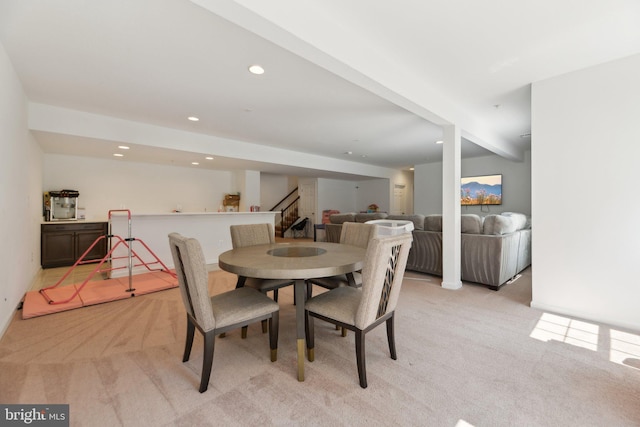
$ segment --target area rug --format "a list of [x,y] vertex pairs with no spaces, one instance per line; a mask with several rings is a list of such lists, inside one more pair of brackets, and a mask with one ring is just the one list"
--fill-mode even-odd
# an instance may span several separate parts
[[[25,319],[118,300],[129,298],[163,290],[174,288],[178,286],[177,280],[173,275],[166,272],[150,272],[132,276],[131,289],[128,276],[88,282],[81,288],[81,283],[62,286],[55,288],[46,291],[51,303],[41,294],[39,290],[27,292],[24,299],[22,311],[22,317]],[[59,302],[68,300],[79,288],[80,292],[68,302]]]

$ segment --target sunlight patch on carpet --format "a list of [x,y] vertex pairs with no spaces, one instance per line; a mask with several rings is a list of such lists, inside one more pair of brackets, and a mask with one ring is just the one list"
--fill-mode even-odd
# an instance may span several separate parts
[[640,336],[636,334],[610,329],[610,361],[640,370]]
[[531,332],[530,337],[545,342],[552,341],[556,341],[594,351],[598,351],[598,344],[599,326],[594,324],[561,316],[548,313],[543,313],[533,331]]

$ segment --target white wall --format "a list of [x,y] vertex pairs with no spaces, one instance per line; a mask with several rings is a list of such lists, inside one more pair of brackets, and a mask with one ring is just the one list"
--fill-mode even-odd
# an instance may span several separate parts
[[[503,204],[498,206],[482,207],[478,206],[462,207],[462,213],[474,213],[483,216],[488,214],[508,211],[521,212],[531,216],[531,152],[527,151],[522,162],[508,160],[496,155],[465,159],[461,160],[461,177],[469,176],[503,174]],[[442,162],[417,165],[415,169],[414,189],[415,193],[415,213],[428,214],[442,214]]]
[[242,212],[249,212],[251,206],[260,206],[261,200],[260,192],[261,188],[260,179],[261,181],[261,175],[259,171],[243,170],[233,172],[235,179],[235,187],[237,192],[240,196],[239,211]]
[[297,187],[298,181],[297,177],[290,177],[285,175],[281,175],[266,173],[261,173],[260,178],[260,188],[261,210],[265,211],[270,209],[273,207],[288,194]]
[[337,210],[343,213],[350,212],[355,212],[357,208],[356,200],[357,194],[356,186],[358,185],[357,182],[322,178],[318,178],[317,183],[317,212],[316,217],[318,221],[322,221],[322,210]]
[[640,257],[640,200],[638,196],[638,168],[640,133],[640,54],[631,57],[535,83],[532,89],[532,202],[534,227],[533,254],[533,307],[640,330],[640,289],[637,267]]
[[354,182],[350,181],[320,178],[318,180],[318,211],[320,218],[323,210],[335,209],[343,213],[366,211],[368,206],[373,203],[377,204],[381,212],[390,212],[394,209],[391,205],[393,201],[393,183],[404,184],[407,198],[406,210],[407,214],[413,212],[413,173],[406,171],[399,171],[390,179],[373,179]]
[[0,267],[3,277],[0,287],[0,337],[13,317],[16,308],[30,285],[39,268],[40,254],[40,233],[41,205],[42,153],[27,129],[27,101],[20,83],[2,45],[0,44],[0,118],[0,193],[2,197],[0,209]]
[[106,220],[109,209],[130,209],[133,214],[170,212],[180,206],[184,212],[216,212],[221,204],[225,194],[235,192],[232,173],[227,171],[207,170],[195,168],[160,165],[72,156],[47,154],[44,157],[44,170],[43,181],[44,191],[66,189],[74,189],[80,192],[79,205],[86,209],[87,220]]
[[442,162],[424,164],[415,166],[414,173],[414,205],[415,213],[425,215],[438,214],[442,214],[442,199],[443,195],[442,188]]
[[357,184],[356,203],[356,212],[366,212],[369,205],[374,204],[378,205],[380,212],[391,212],[390,193],[390,180],[382,178],[363,181],[359,181]]

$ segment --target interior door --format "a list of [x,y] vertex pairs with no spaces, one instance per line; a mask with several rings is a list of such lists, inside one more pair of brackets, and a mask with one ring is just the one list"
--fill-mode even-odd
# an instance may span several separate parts
[[392,210],[392,214],[397,215],[402,215],[406,213],[406,199],[405,184],[394,184],[393,206]]

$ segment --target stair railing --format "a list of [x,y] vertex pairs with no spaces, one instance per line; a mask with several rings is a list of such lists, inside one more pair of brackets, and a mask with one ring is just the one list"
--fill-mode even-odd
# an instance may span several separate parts
[[294,189],[288,194],[284,197],[270,209],[268,210],[270,211],[272,211],[281,210],[277,208],[282,204],[293,195],[298,193],[298,187],[297,187]]
[[[298,219],[298,202],[300,198],[297,194],[298,190],[298,186],[271,208],[270,211],[280,211],[280,223],[276,228],[279,232],[279,237],[284,237],[285,233]],[[290,202],[287,206],[281,207],[288,201]],[[297,197],[291,201],[291,197],[295,195]]]
[[281,218],[280,237],[284,237],[285,233],[299,218],[298,213],[298,204],[300,197],[298,196],[287,206],[281,210]]

